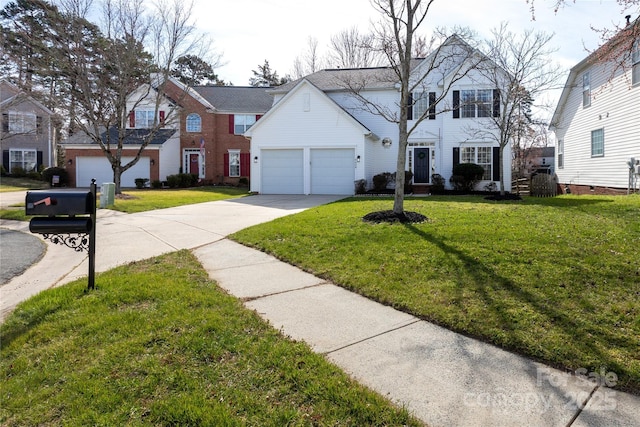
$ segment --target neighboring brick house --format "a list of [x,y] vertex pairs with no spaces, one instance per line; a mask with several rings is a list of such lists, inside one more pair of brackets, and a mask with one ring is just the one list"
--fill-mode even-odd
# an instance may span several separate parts
[[237,185],[242,178],[250,179],[250,142],[242,135],[272,106],[273,98],[266,92],[266,88],[254,87],[219,86],[197,86],[188,91],[190,96],[184,96],[178,102],[182,107],[180,130],[181,134],[181,167],[185,173],[197,173],[205,183],[221,183]]
[[[164,123],[163,130],[172,128],[179,131],[170,135],[162,133],[161,138],[146,147],[138,164],[123,176],[122,187],[131,187],[135,177],[164,180],[166,176],[183,172],[197,174],[202,184],[240,184],[241,178],[249,179],[250,164],[249,141],[241,135],[270,108],[273,98],[266,93],[266,88],[225,86],[201,86],[188,88],[172,78],[164,88],[165,97],[157,108],[153,92],[144,85],[130,96],[132,100],[130,120],[127,126],[128,131],[144,131],[153,121],[156,107],[159,121]],[[65,142],[67,157],[71,162],[67,167],[71,177],[80,177],[90,172],[102,171],[104,176],[110,167],[97,145],[86,137],[81,141],[76,137]],[[130,144],[133,149],[124,153],[125,157],[133,154],[137,144],[134,137]]]
[[53,112],[32,97],[26,94],[13,84],[5,80],[0,80],[0,110],[2,122],[0,128],[0,145],[2,153],[2,165],[8,173],[15,173],[20,168],[26,172],[36,171],[41,167],[49,167],[55,165],[55,145],[51,120]]

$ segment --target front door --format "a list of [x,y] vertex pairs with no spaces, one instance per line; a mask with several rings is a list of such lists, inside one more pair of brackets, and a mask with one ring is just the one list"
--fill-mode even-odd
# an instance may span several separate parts
[[414,148],[414,155],[413,180],[414,184],[429,184],[429,174],[430,170],[429,163],[429,148]]
[[199,154],[195,153],[190,153],[189,156],[189,173],[192,174],[200,176],[199,175]]

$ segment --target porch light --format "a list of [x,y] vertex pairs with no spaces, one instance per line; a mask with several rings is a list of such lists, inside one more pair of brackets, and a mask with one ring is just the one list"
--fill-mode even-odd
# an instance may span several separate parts
[[361,161],[361,157],[359,154],[356,158],[356,161],[359,163]]
[[155,161],[156,160],[152,159],[151,158],[150,163],[152,166],[155,165]]
[[72,165],[73,163],[73,159],[69,159],[67,163],[68,165]]
[[257,163],[258,161],[258,156],[255,156],[253,160],[254,163]]
[[386,137],[382,139],[382,145],[385,147],[390,147],[392,145],[392,141],[391,138],[387,137]]

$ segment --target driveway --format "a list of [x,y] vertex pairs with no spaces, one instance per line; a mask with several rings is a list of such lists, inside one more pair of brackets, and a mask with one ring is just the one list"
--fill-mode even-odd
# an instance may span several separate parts
[[[193,249],[223,239],[228,235],[247,227],[299,212],[309,208],[339,200],[345,196],[260,195],[242,198],[197,204],[132,214],[103,209],[98,211],[96,245],[96,272],[104,272],[117,266],[182,249]],[[64,284],[87,275],[88,262],[86,253],[78,253],[66,247],[52,244],[46,240],[47,250],[41,260],[0,288],[0,321],[19,303],[45,289]],[[27,231],[29,225],[24,222],[0,220],[0,228]]]
[[0,271],[0,286],[6,283],[14,277],[19,275],[42,257],[46,247],[44,243],[37,237],[33,235],[18,231],[4,229],[0,229],[0,264],[2,267]]

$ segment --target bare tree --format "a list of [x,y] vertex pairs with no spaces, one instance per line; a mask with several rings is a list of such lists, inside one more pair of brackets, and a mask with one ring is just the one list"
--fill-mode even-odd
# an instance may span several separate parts
[[[536,122],[532,115],[532,108],[536,107],[540,109],[548,106],[534,104],[535,99],[545,91],[558,86],[562,73],[562,69],[551,60],[553,51],[549,46],[554,35],[526,30],[519,36],[509,31],[507,24],[503,23],[499,28],[492,31],[493,38],[485,42],[486,54],[492,60],[484,62],[477,71],[495,87],[500,89],[500,110],[486,115],[482,122],[468,127],[467,131],[471,136],[498,142],[500,149],[500,194],[505,194],[503,154],[505,148],[510,144],[517,148],[526,135],[530,134]],[[491,125],[487,127],[487,120]]]
[[362,68],[379,66],[383,64],[385,59],[383,54],[379,50],[371,49],[375,38],[374,34],[361,33],[358,28],[354,26],[331,36],[329,46],[328,61],[331,67],[338,68]]
[[307,45],[305,51],[300,55],[295,58],[292,73],[294,79],[298,79],[318,71],[322,68],[323,59],[318,55],[318,41],[316,38],[309,36],[307,40]]
[[[621,16],[626,19],[622,24],[614,25],[609,28],[598,28],[592,27],[593,31],[599,34],[601,41],[600,46],[596,49],[589,51],[594,54],[592,61],[602,63],[609,63],[614,65],[611,70],[611,76],[612,78],[619,69],[627,70],[631,63],[631,58],[634,50],[634,46],[640,39],[640,0],[617,0]],[[548,0],[553,6],[555,12],[558,13],[563,8],[575,3],[575,0]],[[527,0],[533,20],[535,18],[536,2],[541,0]],[[635,15],[635,19],[631,18]]]
[[[172,88],[171,98],[176,101],[163,118],[159,117],[160,105],[167,90],[172,65],[177,58],[207,44],[197,35],[191,22],[193,4],[176,0],[159,2],[151,13],[147,13],[147,7],[134,0],[107,0],[104,4],[104,31],[107,49],[96,46],[96,51],[86,52],[81,61],[67,63],[67,72],[75,81],[74,93],[77,97],[79,109],[75,125],[86,133],[100,148],[112,167],[117,194],[121,194],[121,175],[138,162],[144,150],[151,142],[160,129],[176,120],[179,113],[178,105],[188,88],[179,94]],[[131,136],[131,130],[127,128],[130,112],[147,101],[154,99],[154,120],[140,140],[130,161],[123,163],[125,141]]]
[[[461,38],[455,35],[447,38],[443,43],[437,43],[441,34],[437,34],[430,40],[430,55],[422,61],[413,61],[415,31],[425,22],[434,0],[371,0],[372,5],[382,13],[382,20],[375,28],[375,35],[371,49],[376,49],[384,55],[389,66],[389,75],[384,77],[387,81],[397,82],[399,93],[399,103],[392,108],[379,104],[374,100],[370,100],[362,90],[369,82],[361,80],[346,80],[342,83],[353,95],[364,110],[382,117],[398,126],[398,152],[396,165],[395,190],[393,212],[397,215],[404,215],[404,197],[406,152],[409,136],[416,130],[420,123],[431,115],[449,111],[454,107],[446,102],[449,89],[483,61],[484,57]],[[425,108],[421,114],[413,116],[409,126],[408,112],[414,105],[429,102],[429,108]],[[438,81],[443,84],[435,98],[429,99],[428,90],[438,86]]]

